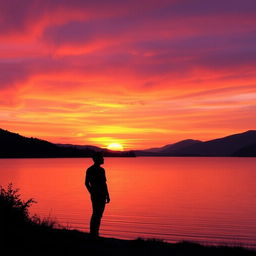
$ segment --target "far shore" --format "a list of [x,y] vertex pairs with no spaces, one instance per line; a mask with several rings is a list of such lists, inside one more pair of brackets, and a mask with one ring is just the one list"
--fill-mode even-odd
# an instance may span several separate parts
[[[154,155],[150,156],[105,156],[103,157],[110,158],[150,158],[148,157],[159,158],[163,157],[166,158],[234,158],[255,158],[256,156],[201,156],[197,155],[191,156],[193,155],[185,156],[173,156]],[[15,156],[11,157],[0,157],[0,159],[59,159],[68,158],[72,159],[79,158],[91,158],[91,156],[41,156],[43,157],[35,156],[36,157],[31,156],[25,157],[20,157]]]

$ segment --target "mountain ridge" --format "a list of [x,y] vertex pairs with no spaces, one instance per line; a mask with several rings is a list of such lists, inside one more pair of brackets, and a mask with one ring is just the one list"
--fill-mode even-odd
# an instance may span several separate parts
[[213,156],[228,157],[256,157],[256,130],[249,130],[245,132],[234,134],[219,138],[207,141],[203,141],[191,139],[182,140],[175,143],[165,145],[158,148],[151,148],[143,150],[117,151],[113,151],[95,146],[91,145],[56,144],[36,138],[23,136],[17,133],[14,133],[0,128],[0,158],[47,157],[89,157],[96,151],[102,151],[105,156],[133,157],[136,156],[208,156],[215,157]]
[[106,149],[102,149],[95,146],[89,146],[82,148],[77,145],[66,144],[62,144],[62,146],[43,140],[31,137],[26,137],[19,134],[8,131],[0,128],[0,158],[55,158],[78,157],[91,157],[95,151],[102,151],[105,156],[116,157],[133,157],[135,156],[132,151],[121,152],[113,151]]
[[[234,134],[219,138],[207,141],[191,140],[193,139],[185,140],[173,144],[169,144],[163,147],[143,150],[138,150],[134,152],[138,156],[249,156],[253,157],[256,156],[256,130],[249,130],[242,133]],[[189,141],[191,145],[184,145],[181,149],[173,146],[178,145],[183,142],[187,142]]]

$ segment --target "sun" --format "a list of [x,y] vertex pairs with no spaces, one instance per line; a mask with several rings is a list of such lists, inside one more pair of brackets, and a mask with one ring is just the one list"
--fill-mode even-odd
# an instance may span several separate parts
[[107,149],[115,151],[123,151],[123,146],[121,144],[117,143],[112,143],[108,145],[107,148]]

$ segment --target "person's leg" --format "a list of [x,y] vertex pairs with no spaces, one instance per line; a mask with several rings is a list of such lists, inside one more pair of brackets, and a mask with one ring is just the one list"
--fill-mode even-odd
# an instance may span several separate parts
[[90,223],[90,234],[93,236],[98,236],[99,234],[99,229],[101,220],[105,207],[105,200],[92,198],[92,208],[93,210]]

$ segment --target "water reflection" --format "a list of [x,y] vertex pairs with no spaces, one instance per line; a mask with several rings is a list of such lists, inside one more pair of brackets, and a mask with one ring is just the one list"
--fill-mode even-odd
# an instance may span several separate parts
[[[107,208],[102,221],[102,234],[106,236],[113,236],[122,238],[151,237],[162,238],[168,241],[175,241],[186,240],[251,244],[255,244],[256,232],[256,183],[254,167],[256,163],[256,159],[252,158],[148,158],[106,158],[104,167],[107,171],[108,177],[108,184],[111,196],[111,206]],[[64,225],[80,229],[88,232],[91,209],[90,198],[84,186],[84,179],[86,168],[92,163],[91,159],[78,159],[0,159],[1,169],[0,173],[1,185],[6,185],[10,182],[21,189],[22,196],[26,199],[32,197],[39,202],[32,207],[32,212],[44,216],[52,215]]]

